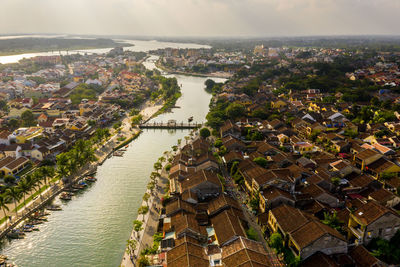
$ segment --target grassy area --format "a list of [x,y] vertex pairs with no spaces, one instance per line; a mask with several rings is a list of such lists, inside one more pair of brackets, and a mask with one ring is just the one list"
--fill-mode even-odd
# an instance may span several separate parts
[[114,150],[117,150],[125,146],[131,142],[135,139],[140,135],[141,131],[140,131],[134,135],[130,138],[125,141],[117,146],[117,147],[114,148]]
[[172,98],[163,105],[163,107],[150,117],[153,118],[159,115],[164,113],[165,112],[169,109],[173,107],[178,99],[180,98],[182,94],[180,93],[176,93]]

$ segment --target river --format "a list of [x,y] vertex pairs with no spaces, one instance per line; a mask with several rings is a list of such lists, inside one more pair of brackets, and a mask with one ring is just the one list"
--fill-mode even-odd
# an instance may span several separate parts
[[[49,217],[49,221],[41,225],[39,232],[28,233],[24,240],[14,240],[5,245],[1,253],[6,255],[20,267],[71,266],[119,266],[125,249],[126,241],[129,237],[132,229],[132,222],[137,216],[137,210],[142,201],[153,165],[162,154],[172,146],[177,144],[177,139],[183,139],[189,132],[185,130],[170,131],[164,130],[145,130],[137,139],[132,142],[123,157],[114,157],[106,161],[103,165],[99,166],[97,174],[98,181],[80,194],[73,197],[72,201],[62,204],[63,210],[58,212],[53,212]],[[188,117],[193,116],[195,121],[203,122],[208,111],[208,106],[211,96],[204,89],[204,81],[208,78],[176,75],[167,75],[176,78],[182,87],[182,96],[175,105],[181,108],[174,108],[171,113],[163,114],[152,120],[159,121],[165,121],[169,119],[175,119],[179,121],[186,121]],[[140,41],[143,51],[151,50],[158,46],[164,46],[157,42],[149,42],[147,47],[144,41]],[[154,63],[156,56],[152,56],[143,64],[150,69],[155,68]],[[224,80],[212,78],[219,83]],[[182,47],[179,43],[174,47]],[[137,45],[133,48],[139,49]]]

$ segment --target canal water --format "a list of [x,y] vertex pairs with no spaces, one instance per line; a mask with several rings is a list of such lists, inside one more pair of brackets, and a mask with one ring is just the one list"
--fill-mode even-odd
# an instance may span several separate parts
[[[119,266],[125,249],[126,241],[129,237],[132,229],[132,222],[137,216],[137,211],[142,201],[142,197],[146,189],[150,174],[153,170],[153,165],[162,154],[176,144],[178,139],[184,140],[184,136],[188,136],[188,130],[145,130],[139,137],[130,144],[123,157],[114,157],[106,161],[103,165],[99,166],[97,174],[98,181],[67,203],[62,203],[63,211],[53,212],[49,217],[49,221],[41,225],[39,232],[28,233],[25,239],[7,242],[0,253],[6,255],[20,267],[69,266]],[[179,121],[186,121],[188,117],[193,116],[195,121],[204,123],[211,95],[204,91],[204,82],[208,78],[176,75],[168,76],[177,78],[178,82],[182,87],[182,97],[175,103],[179,108],[173,109],[171,113],[165,113],[152,120],[157,121],[165,121],[169,119],[175,119]],[[156,57],[152,56],[145,62],[146,68],[153,69]],[[149,46],[153,49],[155,45],[152,41]],[[213,79],[219,83],[224,79]]]

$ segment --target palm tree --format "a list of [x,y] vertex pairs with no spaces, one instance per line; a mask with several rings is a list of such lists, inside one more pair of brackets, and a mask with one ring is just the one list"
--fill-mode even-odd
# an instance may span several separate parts
[[41,200],[43,200],[41,189],[42,182],[41,179],[42,181],[42,176],[41,172],[37,170],[33,174],[32,186],[35,188],[37,188],[37,190],[39,193]]
[[55,172],[53,167],[48,166],[44,166],[40,168],[41,173],[44,179],[45,179],[45,182],[48,186],[49,182],[48,178],[52,177],[53,175],[54,177],[54,172]]
[[4,213],[4,217],[6,217],[7,216],[6,211],[6,210],[9,211],[9,209],[7,205],[7,198],[5,194],[1,194],[0,197],[0,207],[3,211]]
[[18,217],[17,204],[17,203],[21,198],[21,194],[18,188],[16,187],[11,187],[7,189],[6,188],[6,193],[9,198],[13,201],[14,201],[15,207],[16,216]]
[[30,192],[31,188],[31,186],[30,182],[28,182],[24,177],[23,180],[22,178],[18,184],[18,188],[22,194],[24,199],[24,205],[26,205],[26,195]]

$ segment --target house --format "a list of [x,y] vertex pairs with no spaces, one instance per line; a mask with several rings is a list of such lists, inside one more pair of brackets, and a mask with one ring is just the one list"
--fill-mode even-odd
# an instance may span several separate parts
[[222,186],[220,181],[216,174],[210,171],[202,170],[192,174],[188,176],[182,181],[180,183],[180,194],[187,190],[190,190],[196,194],[199,200],[203,200],[205,199],[217,197],[222,191]]
[[373,150],[369,149],[366,149],[362,151],[361,152],[354,155],[354,160],[356,167],[357,167],[362,170],[365,170],[367,165],[369,165],[381,158],[382,158],[383,155]]
[[279,99],[280,100],[272,101],[271,102],[271,107],[274,109],[279,109],[283,108],[287,106],[287,103]]
[[181,267],[185,266],[207,267],[209,266],[209,262],[206,255],[203,247],[198,243],[194,240],[185,236],[180,239],[175,241],[176,242],[175,247],[167,252],[167,263],[168,267]]
[[259,204],[261,212],[266,212],[267,209],[272,209],[279,206],[283,204],[294,206],[295,204],[295,199],[287,192],[275,187],[268,187],[268,188],[261,190],[259,194]]
[[337,198],[333,195],[327,192],[316,184],[312,184],[305,186],[301,191],[301,193],[306,194],[307,194],[312,197],[312,199],[318,200],[318,201],[331,207],[338,207],[339,205],[339,199]]
[[32,149],[31,153],[31,157],[37,160],[42,161],[51,153],[49,149],[47,147],[43,146],[38,148]]
[[239,138],[241,135],[241,131],[239,127],[231,122],[229,119],[228,122],[227,120],[223,126],[221,126],[220,131],[221,138],[222,138],[226,137],[230,135],[234,137]]
[[373,200],[379,203],[380,205],[392,208],[393,207],[400,203],[400,197],[399,197],[393,193],[385,189],[382,188],[376,191],[375,191],[368,195],[368,199],[371,200]]
[[246,237],[245,231],[239,219],[233,212],[229,210],[225,210],[214,217],[210,220],[215,231],[216,237],[218,243],[221,247],[232,241],[240,236]]
[[385,266],[382,262],[375,257],[362,245],[358,245],[351,250],[350,249],[349,254],[355,263],[356,266],[360,266],[360,267],[364,266],[373,267],[381,267]]
[[[7,164],[3,166],[0,168],[0,172],[4,175],[14,175],[18,173],[24,169],[30,164],[30,160],[24,157],[20,157],[16,159],[14,159]],[[8,160],[10,159],[5,158],[2,161],[7,159]],[[0,166],[1,166],[1,160],[0,162]]]
[[222,250],[222,260],[223,266],[236,267],[249,266],[265,267],[272,266],[270,262],[266,252],[262,244],[259,242],[254,241],[241,236],[238,237],[238,238],[231,242],[226,245]]
[[293,151],[298,153],[303,154],[307,153],[314,152],[314,145],[308,142],[298,142],[293,145]]
[[288,205],[284,204],[268,211],[268,226],[271,231],[280,233],[284,238],[286,243],[288,234],[294,231],[311,220],[302,212],[298,209]]
[[400,172],[400,166],[387,159],[382,157],[383,158],[381,158],[366,166],[366,171],[376,178],[378,178],[382,176],[382,174],[390,173],[397,174]]
[[334,229],[317,221],[310,221],[289,234],[289,240],[288,245],[290,249],[291,249],[295,256],[299,256],[303,259],[306,259],[310,256],[318,252],[322,252],[328,255],[335,254],[343,253],[347,253],[347,243],[345,238],[338,232]]
[[356,239],[356,243],[363,244],[367,244],[374,238],[379,237],[388,240],[395,235],[395,234],[400,228],[400,218],[398,214],[394,211],[386,207],[385,207],[374,201],[370,201],[364,204],[354,212],[349,214],[348,231],[348,239],[352,238]]

